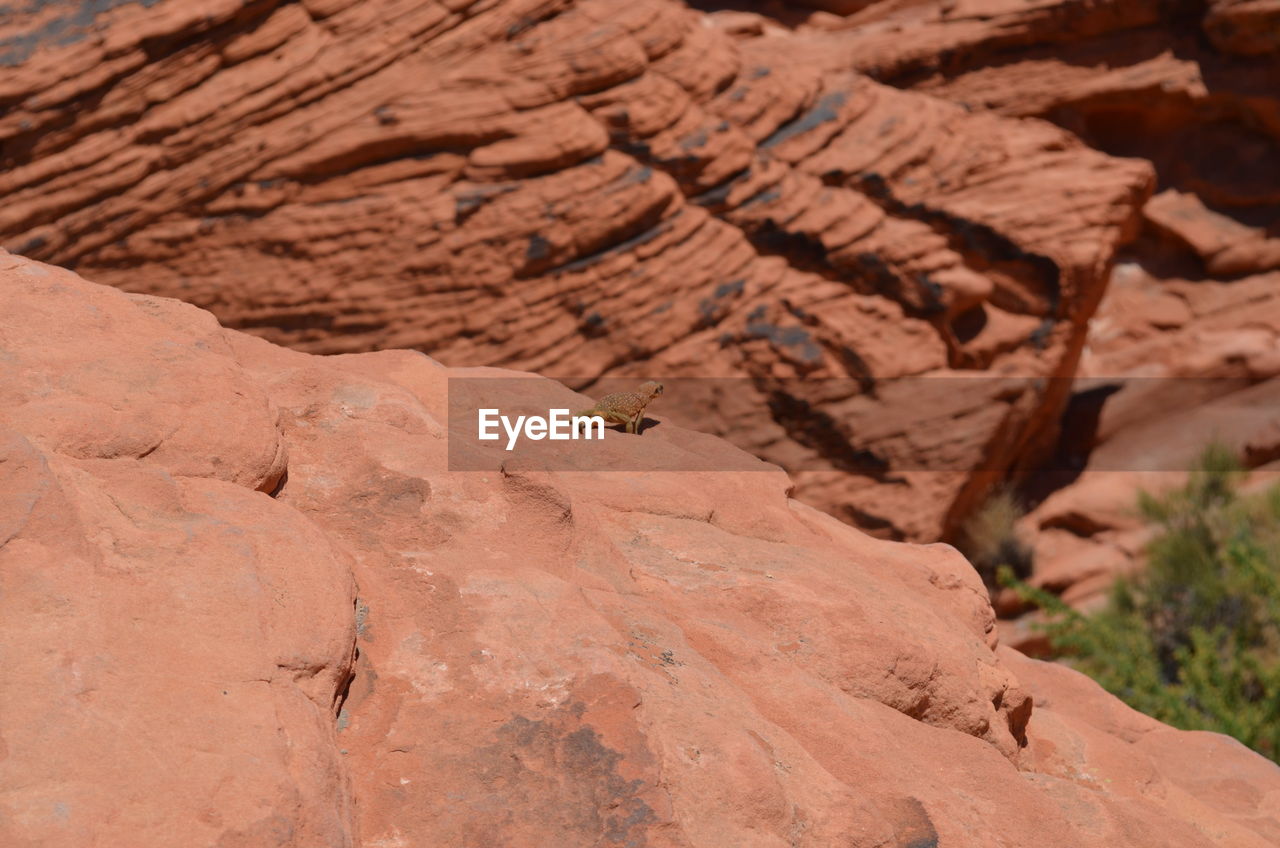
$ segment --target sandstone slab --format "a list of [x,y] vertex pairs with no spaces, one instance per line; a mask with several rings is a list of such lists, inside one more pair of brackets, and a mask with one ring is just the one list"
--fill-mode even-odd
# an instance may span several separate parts
[[[216,447],[223,473],[100,448],[137,423],[105,411],[84,419],[86,439],[70,441],[45,421],[5,406],[0,517],[4,723],[0,736],[0,842],[44,846],[582,845],[723,846],[1045,845],[1268,846],[1280,825],[1280,769],[1216,735],[1179,733],[1133,713],[1080,676],[997,647],[994,615],[976,573],[952,547],[879,541],[792,499],[783,472],[449,472],[446,392],[451,377],[514,377],[513,372],[453,370],[407,350],[320,358],[219,329],[200,313],[93,285],[49,267],[5,256],[0,284],[25,310],[0,313],[0,334],[25,367],[0,371],[7,397],[47,384],[46,400],[88,391],[81,383],[55,384],[63,366],[88,349],[115,378],[92,395],[108,408],[115,392],[139,415],[205,417],[209,406],[171,405],[165,387],[199,380],[207,401],[264,396],[280,411],[275,435],[287,445],[287,478],[268,495],[254,486],[261,430],[231,430]],[[641,437],[611,431],[603,444],[621,462],[697,436],[659,418]],[[222,341],[166,360],[138,354],[175,336]],[[58,336],[59,321],[85,312],[98,319],[81,334]],[[156,394],[129,394],[132,376],[156,380]],[[571,403],[582,399],[568,388],[528,376]]]

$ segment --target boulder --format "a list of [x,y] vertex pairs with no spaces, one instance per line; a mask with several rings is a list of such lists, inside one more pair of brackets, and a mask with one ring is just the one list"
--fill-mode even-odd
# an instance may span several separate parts
[[[745,467],[736,471],[450,470],[449,383],[517,380],[569,405],[586,399],[554,381],[492,369],[450,369],[414,351],[316,357],[220,328],[203,312],[162,298],[131,296],[43,264],[0,253],[0,342],[6,367],[0,371],[0,642],[5,720],[0,731],[0,843],[18,846],[408,846],[412,845],[907,846],[1273,845],[1280,830],[1280,768],[1218,735],[1180,733],[1134,713],[1078,675],[997,646],[994,616],[977,574],[952,547],[880,541],[790,498],[787,475],[722,442],[656,419],[642,435],[607,431],[600,460],[635,469],[696,439]],[[283,443],[288,468],[270,492],[262,491],[263,458]],[[164,423],[156,449],[137,447],[150,421]],[[238,419],[265,405],[277,412],[259,424]]]

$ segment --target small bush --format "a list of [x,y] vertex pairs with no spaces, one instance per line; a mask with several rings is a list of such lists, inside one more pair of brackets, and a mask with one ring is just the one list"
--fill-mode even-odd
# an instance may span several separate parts
[[1025,514],[1011,490],[1001,489],[988,498],[963,527],[962,548],[968,558],[988,586],[997,586],[997,576],[1006,568],[1019,580],[1028,577],[1032,571],[1033,551],[1017,530],[1017,521]]
[[1160,529],[1148,548],[1148,566],[1141,576],[1115,583],[1104,610],[1084,617],[1049,594],[1023,584],[1011,570],[1002,571],[999,579],[1047,611],[1046,631],[1056,652],[1135,708],[1179,728],[1225,732],[1273,760],[1280,758],[1280,487],[1260,496],[1244,497],[1237,492],[1242,471],[1230,450],[1215,444],[1207,449],[1184,487],[1161,497],[1142,493],[1139,504],[1143,514]]

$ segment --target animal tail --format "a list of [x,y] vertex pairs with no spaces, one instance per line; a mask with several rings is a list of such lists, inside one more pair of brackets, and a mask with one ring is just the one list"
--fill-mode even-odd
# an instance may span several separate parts
[[596,407],[591,407],[591,408],[575,413],[570,417],[576,417],[593,416],[601,414]]

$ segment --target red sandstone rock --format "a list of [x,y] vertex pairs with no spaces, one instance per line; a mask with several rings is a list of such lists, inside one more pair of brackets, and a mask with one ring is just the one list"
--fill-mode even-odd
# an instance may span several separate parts
[[1188,247],[1203,261],[1208,272],[1216,276],[1234,276],[1271,270],[1280,267],[1280,238],[1268,238],[1263,230],[1245,226],[1230,218],[1207,209],[1195,196],[1181,195],[1171,189],[1151,199],[1144,209],[1145,216],[1157,230],[1181,242]]
[[[881,542],[791,499],[781,471],[606,473],[448,471],[444,420],[449,377],[516,376],[509,372],[452,370],[408,351],[317,358],[222,329],[196,308],[87,284],[69,272],[0,253],[0,337],[4,360],[1,415],[0,558],[5,719],[0,732],[0,843],[39,846],[646,845],[1047,845],[1269,846],[1280,828],[1280,769],[1219,736],[1176,732],[1132,712],[1079,676],[995,648],[994,617],[976,573],[951,547]],[[610,432],[603,445],[617,463],[667,455],[698,435],[662,421],[639,437]],[[256,489],[269,445],[287,445],[287,477],[271,497]],[[236,416],[264,404],[280,412],[261,427],[237,426]],[[582,399],[567,389],[532,377],[525,382],[569,403]],[[150,420],[164,423],[154,450],[137,450]],[[759,465],[722,441],[705,447]],[[78,421],[74,440],[52,422]]]
[[[496,3],[158,1],[87,12],[63,2],[16,8],[0,24],[0,197],[0,239],[17,252],[65,264],[128,290],[176,296],[211,310],[228,324],[313,353],[412,346],[453,365],[497,364],[537,370],[580,387],[624,376],[715,376],[743,380],[735,396],[672,412],[673,421],[720,435],[795,472],[799,498],[885,536],[927,540],[951,536],[997,476],[1034,469],[1053,445],[1068,382],[1077,367],[1082,349],[1099,350],[1121,314],[1119,375],[1144,358],[1177,360],[1182,374],[1212,374],[1225,362],[1262,376],[1273,373],[1274,335],[1240,310],[1200,323],[1178,287],[1209,277],[1247,277],[1278,266],[1274,221],[1264,219],[1280,200],[1280,89],[1271,0],[1212,2],[1206,13],[1146,0],[912,3],[812,1],[823,13],[775,2],[705,16],[671,0],[506,0]],[[1202,273],[1152,274],[1134,315],[1117,308],[1092,319],[1111,265],[1128,241],[1159,237],[1166,252],[1203,266]],[[869,399],[865,378],[988,376],[999,373],[1030,378],[1019,393],[992,383],[921,411],[915,387]],[[1271,437],[1251,434],[1255,462],[1266,461]],[[271,488],[270,460],[257,484]]]
[[226,335],[209,314],[182,303],[87,285],[70,272],[0,253],[0,628],[4,713],[0,731],[0,844],[20,846],[343,844],[350,832],[351,794],[334,733],[338,697],[352,669],[354,584],[348,557],[314,522],[264,494],[284,472],[284,439],[268,396],[237,362]]
[[1204,30],[1216,46],[1226,51],[1248,55],[1280,52],[1280,3],[1275,0],[1212,0],[1204,21]]
[[[63,3],[13,14],[0,25],[0,59],[9,71],[0,87],[0,239],[15,252],[67,265],[126,290],[175,296],[213,311],[224,323],[312,353],[415,347],[451,365],[508,365],[565,378],[577,386],[626,375],[737,377],[754,412],[742,419],[715,405],[683,423],[715,431],[790,468],[842,468],[846,454],[868,455],[903,482],[886,484],[880,472],[800,478],[803,499],[892,536],[932,539],[949,532],[983,494],[971,469],[1006,470],[1043,452],[1066,395],[1060,388],[965,393],[930,425],[949,440],[905,447],[895,434],[863,435],[867,418],[908,419],[911,407],[868,408],[843,419],[860,388],[823,400],[793,397],[807,421],[781,421],[768,410],[779,381],[1016,373],[1030,378],[1071,374],[1114,250],[1136,233],[1153,174],[1147,164],[1093,153],[1068,133],[1041,122],[977,114],[945,98],[890,88],[858,74],[872,67],[849,58],[876,55],[885,69],[983,33],[1017,30],[1016,43],[1055,36],[1063,6],[1049,1],[1016,10],[956,7],[870,5],[846,25],[829,14],[794,32],[759,15],[702,15],[671,0],[412,4],[318,0],[296,4],[164,0],[117,5],[95,16]],[[1067,28],[1082,35],[1152,21],[1155,5],[1141,2],[1098,13],[1070,8]],[[920,476],[942,456],[951,474]]]

